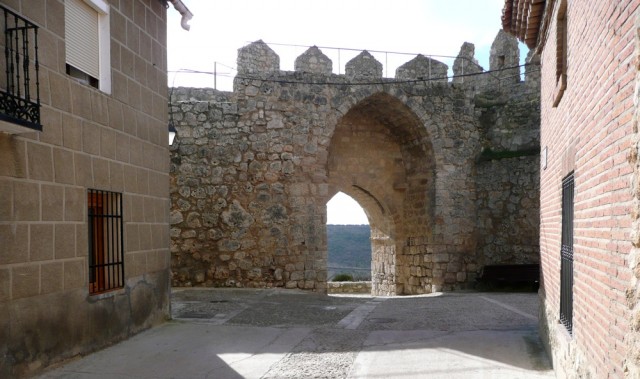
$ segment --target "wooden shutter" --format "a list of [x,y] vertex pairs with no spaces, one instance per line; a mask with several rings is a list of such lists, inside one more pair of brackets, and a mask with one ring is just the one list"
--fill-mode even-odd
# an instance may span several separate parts
[[65,27],[66,49],[66,62],[70,65],[86,73],[95,78],[100,79],[99,62],[99,45],[98,12],[81,0],[65,0]]

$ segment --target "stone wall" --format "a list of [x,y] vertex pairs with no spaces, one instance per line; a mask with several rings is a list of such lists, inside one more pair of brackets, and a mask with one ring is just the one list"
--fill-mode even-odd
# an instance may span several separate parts
[[372,284],[369,280],[364,282],[328,282],[327,292],[333,294],[371,294],[372,290]]
[[[111,92],[99,90],[66,74],[65,55],[65,1],[10,0],[1,3],[38,25],[39,81],[42,131],[23,134],[0,133],[0,378],[12,378],[32,375],[46,366],[100,349],[166,320],[169,316],[169,157],[167,137],[166,10],[158,0],[109,1],[111,67],[102,68],[111,72]],[[124,282],[122,288],[100,293],[90,293],[88,189],[112,191],[122,194],[124,241]],[[7,91],[5,76],[1,75],[0,89]],[[5,38],[0,38],[0,47],[4,51]],[[5,31],[3,18],[0,31]]]
[[[530,52],[527,61],[534,59],[533,65],[527,67],[527,77],[524,83],[519,82],[519,71],[507,70],[498,73],[505,79],[488,78],[492,83],[475,96],[475,106],[480,112],[479,122],[481,133],[482,150],[476,165],[478,224],[478,264],[502,264],[539,263],[539,182],[540,164],[539,159],[540,147],[539,124],[539,71],[534,58]],[[499,59],[491,59],[492,70],[500,69],[500,64],[510,66],[518,63],[518,57],[513,54],[517,47],[516,41],[501,32],[492,47],[492,57],[506,55],[507,63]]]
[[[232,93],[192,88],[172,88],[171,117],[179,133],[172,147],[171,178],[172,199],[171,220],[173,284],[198,286],[283,287],[326,291],[326,202],[339,190],[353,197],[365,209],[372,229],[372,293],[387,295],[421,293],[467,287],[472,281],[486,257],[531,263],[537,247],[537,231],[525,223],[504,234],[499,242],[485,240],[483,234],[492,229],[495,218],[507,219],[511,201],[535,216],[536,205],[521,188],[530,185],[535,194],[538,174],[536,95],[526,89],[533,84],[519,81],[519,76],[500,74],[468,76],[448,82],[445,65],[420,55],[397,70],[396,79],[382,78],[382,65],[365,51],[346,64],[345,75],[330,74],[332,62],[315,46],[296,59],[296,72],[279,71],[279,57],[260,40],[239,50],[237,75]],[[482,71],[469,55],[473,45],[464,44],[455,73],[466,63],[466,73]],[[499,34],[495,54],[517,54],[507,35]],[[507,154],[498,163],[482,158],[485,151]],[[526,157],[508,155],[514,152],[528,151]],[[496,207],[497,198],[504,198],[504,207]],[[499,177],[491,165],[500,166]],[[527,115],[519,114],[526,107]]]

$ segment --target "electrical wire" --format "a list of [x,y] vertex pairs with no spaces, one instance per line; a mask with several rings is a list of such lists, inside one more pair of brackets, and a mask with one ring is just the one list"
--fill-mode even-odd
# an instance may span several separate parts
[[[390,78],[374,81],[343,82],[333,81],[319,81],[297,80],[270,78],[255,76],[235,75],[235,78],[246,80],[258,80],[263,82],[267,82],[283,84],[301,84],[314,85],[337,86],[359,86],[382,85],[405,84],[425,83],[435,81],[448,81],[457,78],[473,77],[483,75],[489,75],[498,80],[503,80],[522,75],[520,74],[504,77],[496,76],[495,73],[499,73],[503,71],[518,69],[532,65],[530,64],[521,64],[521,65],[506,67],[498,69],[466,74],[428,78],[423,78],[399,80]],[[171,72],[191,73],[212,75],[221,74],[210,71],[206,71],[186,69],[179,69],[181,70]],[[527,74],[541,71],[539,69],[535,69],[527,72]]]

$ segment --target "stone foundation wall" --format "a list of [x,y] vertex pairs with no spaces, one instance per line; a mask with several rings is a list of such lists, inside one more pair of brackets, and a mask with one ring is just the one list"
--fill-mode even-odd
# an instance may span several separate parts
[[[478,185],[477,202],[479,213],[477,228],[479,235],[478,241],[479,265],[498,264],[510,264],[539,263],[539,243],[538,239],[539,219],[539,155],[506,158],[497,158],[478,163]],[[503,179],[495,181],[496,177]]]
[[368,282],[328,282],[327,292],[331,294],[372,294],[372,282],[366,281]]

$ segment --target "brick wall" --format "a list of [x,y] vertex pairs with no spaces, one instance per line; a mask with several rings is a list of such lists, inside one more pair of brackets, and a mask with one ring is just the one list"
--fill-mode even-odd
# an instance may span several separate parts
[[[61,359],[101,347],[166,318],[168,313],[168,206],[167,96],[166,63],[166,10],[158,0],[110,1],[111,57],[111,95],[81,83],[65,74],[65,33],[64,0],[7,0],[2,3],[39,26],[40,88],[43,132],[17,135],[0,134],[0,301],[0,376],[7,377],[23,374]],[[87,188],[122,192],[124,208],[125,288],[96,297],[88,295]],[[68,309],[74,309],[73,318],[68,315]]]
[[[541,125],[541,146],[548,149],[548,167],[541,171],[541,222],[540,239],[543,285],[540,293],[543,302],[542,327],[552,351],[555,365],[561,377],[622,377],[627,353],[625,337],[630,331],[626,292],[630,287],[631,273],[627,261],[630,248],[632,194],[629,188],[633,168],[627,161],[635,132],[632,122],[635,68],[634,45],[636,12],[639,1],[619,2],[568,2],[567,87],[557,107],[552,107],[556,86],[556,8],[542,54]],[[573,336],[569,335],[559,321],[561,210],[562,178],[575,170],[574,271]]]

